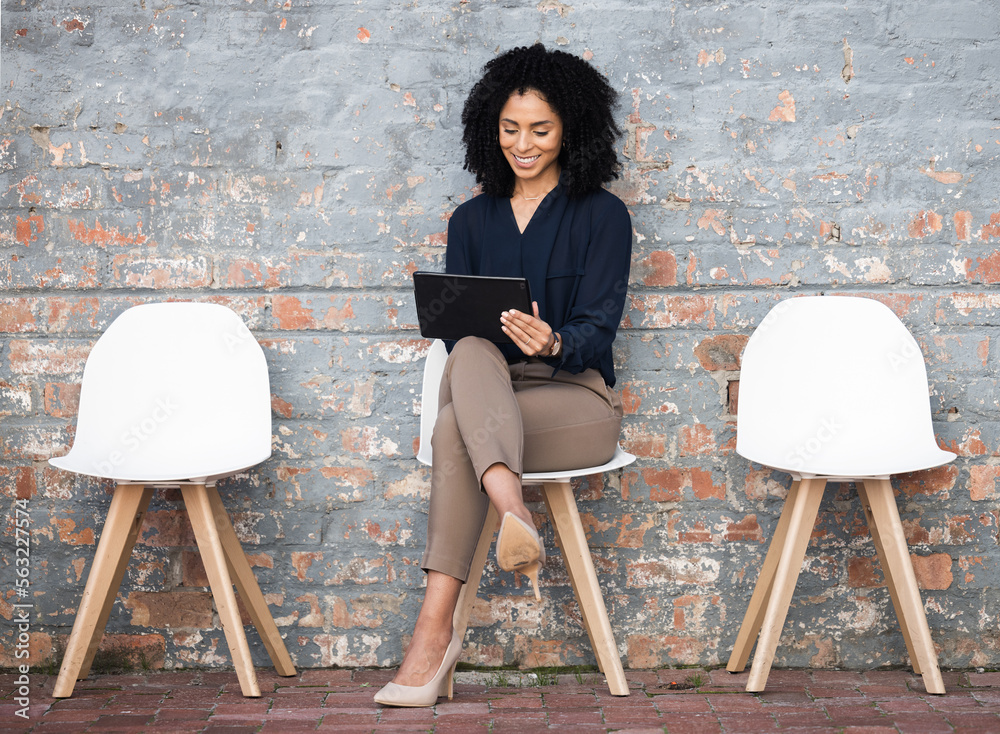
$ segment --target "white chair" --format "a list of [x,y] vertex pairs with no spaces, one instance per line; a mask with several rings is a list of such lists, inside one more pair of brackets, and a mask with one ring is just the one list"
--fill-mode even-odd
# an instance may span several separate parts
[[746,690],[763,691],[827,481],[855,481],[912,665],[930,694],[945,691],[890,482],[890,475],[940,466],[954,459],[955,454],[939,449],[933,433],[925,365],[918,344],[891,310],[875,300],[853,297],[801,297],[780,302],[759,325],[747,343],[742,359],[736,451],[747,459],[791,474],[793,481],[727,667],[730,672],[743,671],[755,639],[760,634]]
[[295,676],[295,669],[215,487],[216,480],[247,469],[267,459],[271,451],[271,409],[267,368],[262,350],[239,316],[224,306],[203,303],[173,302],[135,306],[118,316],[93,347],[84,369],[75,441],[69,453],[49,463],[66,471],[115,480],[116,486],[53,694],[57,699],[71,696],[76,682],[89,672],[155,487],[180,486],[243,694],[253,698],[261,695],[233,589],[237,589],[280,676]]
[[[584,531],[570,483],[572,478],[616,470],[634,462],[636,457],[623,451],[619,445],[612,460],[602,465],[569,471],[526,473],[522,476],[522,484],[541,484],[544,498],[568,575],[581,610],[582,618],[600,669],[605,675],[612,695],[629,696],[629,690]],[[417,459],[428,466],[432,464],[431,438],[438,413],[438,391],[448,353],[443,341],[434,341],[427,355],[423,376],[420,439]],[[469,577],[462,589],[453,619],[454,630],[464,639],[491,543],[498,526],[497,514],[491,503],[472,563]]]

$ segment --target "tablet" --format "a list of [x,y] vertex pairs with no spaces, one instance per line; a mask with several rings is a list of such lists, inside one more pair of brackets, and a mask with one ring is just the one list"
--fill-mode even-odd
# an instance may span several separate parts
[[528,283],[525,278],[474,276],[418,271],[413,274],[416,308],[421,335],[426,338],[456,340],[468,336],[477,336],[499,343],[509,343],[510,339],[501,329],[500,316],[504,310],[515,309],[532,314],[532,305]]

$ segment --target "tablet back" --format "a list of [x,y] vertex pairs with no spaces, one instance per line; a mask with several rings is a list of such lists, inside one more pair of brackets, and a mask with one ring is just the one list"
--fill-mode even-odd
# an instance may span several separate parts
[[413,274],[416,306],[421,335],[427,338],[457,340],[466,336],[477,336],[499,343],[507,343],[511,340],[501,331],[500,316],[502,311],[512,309],[532,313],[531,299],[527,279],[446,274],[419,271]]

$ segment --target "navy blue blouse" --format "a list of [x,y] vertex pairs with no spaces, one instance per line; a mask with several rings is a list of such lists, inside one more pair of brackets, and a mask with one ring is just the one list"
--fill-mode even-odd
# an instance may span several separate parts
[[[539,316],[563,337],[561,355],[543,360],[554,367],[574,374],[597,367],[610,387],[616,383],[611,346],[623,313],[631,258],[632,234],[629,212],[622,201],[604,189],[580,198],[570,199],[561,183],[542,200],[522,234],[519,230],[509,199],[480,195],[458,206],[449,222],[445,272],[472,275],[526,277],[533,298],[539,305]],[[509,364],[527,359],[513,343],[499,345]]]

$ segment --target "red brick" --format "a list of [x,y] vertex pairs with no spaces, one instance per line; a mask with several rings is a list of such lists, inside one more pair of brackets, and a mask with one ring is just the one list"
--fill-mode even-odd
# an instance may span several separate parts
[[39,376],[77,374],[81,373],[92,346],[71,342],[12,340],[9,344],[9,362],[11,371],[17,374]]
[[296,570],[296,576],[301,581],[310,581],[313,580],[306,575],[314,562],[323,560],[324,554],[321,552],[293,552],[291,555],[291,561],[292,565]]
[[230,288],[258,288],[273,289],[286,285],[288,280],[287,275],[292,271],[293,267],[291,263],[280,261],[272,263],[271,258],[263,258],[253,259],[242,257],[234,257],[230,260],[217,260],[216,264],[218,276],[217,282],[221,287]]
[[740,369],[742,352],[749,337],[744,335],[722,334],[702,340],[694,350],[694,354],[703,368],[710,371],[722,370],[733,371]]
[[697,661],[705,648],[705,642],[695,637],[685,637],[669,635],[631,635],[626,638],[628,653],[628,667],[641,669],[659,667],[665,664],[691,664]]
[[[673,623],[674,629],[679,632],[690,628],[693,633],[703,626],[703,619],[706,609],[711,606],[719,606],[721,599],[720,595],[692,595],[677,596],[673,601],[674,608]],[[688,625],[689,618],[696,623]]]
[[0,300],[0,333],[23,333],[36,331],[36,322],[34,310],[38,300],[32,298],[5,298]]
[[658,329],[697,324],[710,328],[715,328],[715,298],[711,296],[696,295],[678,296],[644,294],[629,296],[632,307],[642,313],[641,323],[630,325],[644,329]]
[[27,416],[33,414],[32,385],[28,383],[13,384],[0,380],[0,416]]
[[992,500],[997,498],[997,480],[1000,475],[1000,466],[988,465],[975,465],[970,467],[970,480],[969,485],[970,497],[972,501]]
[[102,300],[96,297],[78,298],[70,298],[54,296],[48,296],[44,301],[44,318],[48,332],[61,332],[85,330],[91,332],[100,330],[101,325],[100,316]]
[[94,228],[89,227],[85,221],[69,219],[68,225],[71,236],[76,240],[87,245],[95,245],[102,248],[110,246],[116,246],[120,247],[141,245],[146,243],[147,237],[141,233],[141,222],[138,233],[123,233],[116,226],[106,230],[99,220],[95,220]]
[[137,257],[132,254],[115,255],[112,260],[112,274],[116,282],[123,286],[134,288],[170,289],[185,288],[202,288],[210,286],[212,282],[212,263],[206,256],[150,257]]
[[276,294],[272,298],[272,314],[276,321],[278,328],[286,330],[323,329],[342,330],[348,322],[354,318],[353,299],[348,297],[340,306],[333,297],[326,298],[327,304],[319,304],[314,308],[325,309],[320,316],[314,315],[313,299],[301,299],[297,297]]
[[[15,668],[19,665],[26,664],[33,666],[38,666],[52,658],[55,652],[52,638],[49,634],[39,631],[30,631],[28,643],[28,658],[14,656],[17,654],[12,644],[9,648],[6,643],[0,647],[0,667]],[[5,619],[4,625],[7,630],[13,629]],[[5,696],[13,689],[13,685],[5,689]],[[5,702],[10,700],[5,698]]]
[[51,517],[48,522],[56,531],[59,541],[68,545],[93,545],[95,542],[95,532],[93,527],[83,527],[77,530],[77,521],[68,517]]
[[37,241],[38,235],[45,231],[43,215],[33,214],[24,219],[19,214],[15,218],[15,223],[13,237],[21,245],[28,246],[33,242]]
[[675,253],[668,251],[653,251],[647,257],[633,265],[634,277],[638,277],[645,286],[658,287],[671,287],[677,285],[677,263]]
[[929,495],[940,495],[947,497],[950,490],[954,488],[960,472],[959,467],[953,464],[913,473],[902,474],[898,476],[898,482],[899,490],[905,495],[909,497],[920,494]]
[[[12,499],[22,499],[27,500],[33,498],[36,493],[36,485],[34,469],[31,465],[21,467],[0,467],[0,492]],[[9,513],[13,518],[13,509],[9,509]]]
[[80,383],[58,383],[50,382],[45,384],[44,393],[44,407],[47,414],[61,418],[70,418],[78,414],[81,388]]
[[758,542],[764,542],[763,531],[758,522],[756,515],[748,515],[741,520],[732,522],[727,525],[724,536],[725,540],[736,542],[745,542],[749,541]]
[[960,241],[970,241],[972,215],[971,211],[962,210],[954,212],[953,219],[956,239]]
[[847,565],[848,573],[848,585],[853,588],[878,588],[884,586],[884,580],[876,559],[865,557],[850,557]]
[[718,448],[714,435],[710,428],[703,424],[695,424],[691,426],[681,426],[679,433],[679,452],[681,456],[697,456],[717,453]]
[[908,233],[911,238],[922,238],[942,230],[942,220],[940,216],[933,211],[925,210],[919,212],[911,221],[908,226]]
[[982,226],[980,234],[980,239],[984,241],[994,238],[1000,238],[1000,212],[994,212],[996,213],[991,213],[989,223]]
[[158,547],[193,546],[197,544],[186,510],[182,509],[175,510],[160,510],[147,512],[145,516],[139,539],[140,544]]
[[941,553],[926,556],[910,555],[919,588],[933,590],[942,590],[950,588],[953,582],[952,565],[952,557],[946,553]]
[[662,458],[666,452],[666,439],[662,434],[650,433],[645,432],[644,427],[628,425],[623,428],[623,439],[622,444],[625,450],[641,458]]
[[213,615],[212,596],[210,592],[183,591],[173,592],[148,592],[132,591],[124,601],[124,607],[132,611],[131,620],[132,625],[159,628],[189,628],[204,629],[213,627]]
[[650,500],[657,502],[677,502],[683,497],[683,488],[690,485],[690,474],[685,470],[678,468],[674,468],[662,470],[648,468],[641,471],[644,482],[650,487]]

